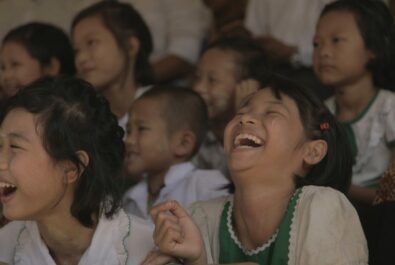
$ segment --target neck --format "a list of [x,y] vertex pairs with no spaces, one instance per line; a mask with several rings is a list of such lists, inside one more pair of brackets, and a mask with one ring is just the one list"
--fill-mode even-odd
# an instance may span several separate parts
[[245,186],[237,185],[234,198],[234,209],[233,214],[234,222],[234,226],[239,239],[246,248],[251,250],[263,245],[265,243],[272,237],[279,226],[282,220],[290,199],[295,190],[293,182],[281,184],[277,183],[273,185],[253,183],[253,185]]
[[342,86],[335,88],[335,96],[337,107],[337,119],[341,121],[346,122],[354,119],[365,109],[376,92],[371,76],[369,75],[355,83],[354,84]]
[[131,106],[134,100],[137,89],[137,84],[132,76],[129,76],[124,79],[122,79],[117,82],[111,84],[103,90],[102,88],[102,93],[105,98],[109,101],[111,110],[117,117],[119,119],[123,117],[127,113]]
[[165,176],[168,171],[169,170],[167,170],[157,173],[149,174],[147,178],[147,186],[149,198],[152,200],[156,200],[161,190],[164,186],[165,181]]
[[59,214],[51,216],[37,222],[41,237],[47,246],[53,258],[57,264],[78,264],[80,259],[89,246],[94,233],[94,228],[89,228],[85,227],[78,222],[78,220],[73,217],[70,212],[68,212],[61,215]]

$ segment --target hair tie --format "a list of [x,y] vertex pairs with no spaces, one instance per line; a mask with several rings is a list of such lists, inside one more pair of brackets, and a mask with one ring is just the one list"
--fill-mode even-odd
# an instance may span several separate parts
[[330,128],[330,126],[328,122],[324,122],[320,123],[320,129],[323,130],[329,130]]

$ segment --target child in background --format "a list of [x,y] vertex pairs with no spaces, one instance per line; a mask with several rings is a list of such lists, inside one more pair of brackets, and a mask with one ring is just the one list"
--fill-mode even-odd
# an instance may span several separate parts
[[53,76],[61,74],[74,75],[75,71],[73,49],[67,35],[59,28],[53,25],[36,22],[32,22],[10,30],[4,38],[2,44],[0,51],[0,63],[1,67],[0,76],[0,85],[4,99],[13,96],[19,89],[44,76]]
[[127,215],[121,208],[121,195],[119,188],[120,177],[124,155],[123,130],[118,126],[116,118],[111,112],[108,103],[102,96],[98,95],[90,84],[76,78],[40,80],[21,90],[7,101],[0,117],[1,129],[0,182],[0,198],[5,216],[12,221],[0,230],[0,264],[123,264],[132,265],[139,264],[153,247],[151,226],[139,218]]
[[126,211],[149,220],[149,211],[152,206],[170,199],[178,200],[181,205],[186,206],[193,202],[221,196],[228,193],[226,187],[228,183],[227,179],[217,170],[198,170],[189,161],[198,150],[205,136],[207,129],[207,110],[203,100],[193,90],[171,87],[156,87],[146,92],[138,99],[134,103],[130,111],[130,119],[128,123],[126,142],[127,154],[126,167],[129,175],[146,176],[140,183],[126,192],[124,200],[124,207]]
[[316,74],[323,84],[332,87],[334,91],[334,96],[326,101],[328,107],[347,130],[355,161],[353,168],[352,186],[349,191],[349,197],[362,206],[371,204],[375,195],[377,184],[391,161],[395,161],[395,93],[382,89],[389,85],[395,86],[386,82],[389,72],[394,70],[390,67],[394,59],[395,32],[393,19],[385,4],[380,1],[368,0],[341,0],[327,5],[323,10],[317,26],[314,41],[314,68]]
[[131,106],[133,101],[147,89],[147,85],[151,85],[153,81],[152,71],[148,59],[153,47],[151,36],[147,26],[139,14],[131,5],[114,1],[102,1],[81,11],[75,17],[72,23],[72,36],[75,53],[76,67],[79,76],[93,85],[110,103],[111,110],[118,118],[120,126],[125,129],[128,118],[127,113]]
[[208,46],[201,57],[197,67],[193,89],[200,94],[206,103],[208,108],[209,120],[209,132],[198,154],[194,159],[194,163],[200,168],[215,169],[219,169],[225,175],[229,177],[229,175],[223,150],[223,137],[224,129],[227,123],[235,113],[237,97],[237,88],[241,81],[254,76],[257,67],[262,71],[262,67],[257,66],[257,62],[263,65],[267,62],[261,46],[249,39],[243,38],[224,38]]
[[[184,264],[223,264],[243,262],[253,262],[259,264],[296,264],[305,265],[328,264],[367,264],[368,260],[366,241],[356,212],[346,197],[340,192],[329,187],[347,191],[352,172],[352,158],[345,134],[331,113],[317,97],[302,87],[275,74],[264,78],[260,90],[248,97],[241,106],[236,115],[229,123],[225,131],[224,147],[235,188],[234,195],[195,204],[190,208],[191,216],[176,203],[172,201],[159,205],[152,210],[152,215],[155,222],[154,240],[162,253],[184,259]],[[153,261],[147,258],[143,264]]]

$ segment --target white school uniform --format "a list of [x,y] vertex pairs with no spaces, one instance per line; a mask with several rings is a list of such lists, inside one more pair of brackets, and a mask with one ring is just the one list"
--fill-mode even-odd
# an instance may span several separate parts
[[[79,265],[138,265],[143,261],[147,253],[153,249],[154,245],[152,237],[152,226],[145,221],[137,217],[128,215],[121,209],[112,219],[108,219],[103,216],[99,221],[90,245],[81,258]],[[0,230],[0,262],[4,262],[11,265],[56,265],[50,254],[48,249],[42,241],[37,225],[36,221],[13,221]]]
[[[366,108],[362,113],[351,122],[343,123],[351,140],[351,145],[355,154],[355,163],[353,167],[353,172],[352,183],[363,186],[375,186],[389,165],[391,157],[391,150],[395,145],[395,93],[387,90],[379,89]],[[334,96],[325,102],[332,113],[336,113],[336,105]]]
[[[168,200],[176,200],[184,207],[186,207],[195,201],[206,200],[228,194],[228,190],[224,187],[230,183],[218,170],[202,170],[196,169],[194,165],[190,162],[184,162],[171,167],[165,176],[164,181],[164,186],[159,193],[158,198],[152,205],[155,205]],[[124,196],[124,207],[125,211],[143,218],[150,220],[148,205],[148,189],[147,180],[144,178],[141,182],[127,191]]]

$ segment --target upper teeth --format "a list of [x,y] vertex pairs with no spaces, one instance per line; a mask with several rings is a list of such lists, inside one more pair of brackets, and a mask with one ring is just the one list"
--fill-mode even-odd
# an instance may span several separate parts
[[15,185],[8,183],[4,182],[0,182],[0,188],[15,187],[17,187]]
[[234,141],[234,143],[236,146],[240,145],[241,140],[244,139],[248,139],[259,145],[263,144],[262,143],[262,140],[255,136],[250,134],[243,133],[238,135],[237,135]]

